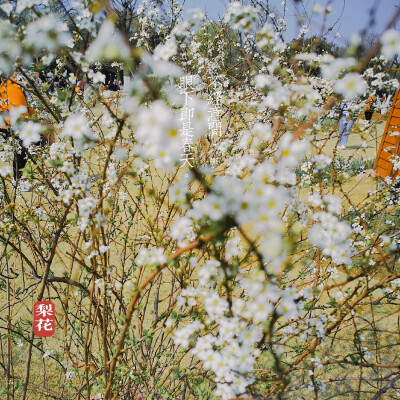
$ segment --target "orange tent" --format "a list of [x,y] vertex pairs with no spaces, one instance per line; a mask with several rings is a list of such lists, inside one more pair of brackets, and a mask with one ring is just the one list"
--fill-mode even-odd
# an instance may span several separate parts
[[[400,170],[393,169],[393,164],[390,158],[394,155],[400,156],[400,90],[397,90],[394,96],[392,106],[389,112],[387,121],[381,142],[374,165],[374,168],[379,176],[383,178],[389,176],[394,177],[400,175]],[[397,134],[393,135],[394,132],[398,132]]]
[[[27,117],[29,112],[34,114],[35,110],[28,108],[26,100],[23,92],[20,86],[16,82],[14,78],[10,77],[9,79],[4,82],[0,85],[0,111],[8,111],[12,108],[16,108],[20,106],[24,106],[26,108],[27,112],[23,114]],[[12,123],[7,119],[4,121],[9,125]],[[4,129],[5,127],[0,127]]]

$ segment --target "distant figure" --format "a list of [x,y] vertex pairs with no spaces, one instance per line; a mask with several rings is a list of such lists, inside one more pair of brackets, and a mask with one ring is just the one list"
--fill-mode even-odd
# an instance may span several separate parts
[[54,93],[54,76],[52,72],[48,72],[50,73],[47,73],[46,78],[47,83],[50,85],[49,89],[50,93]]
[[382,115],[385,115],[390,107],[391,99],[392,99],[392,95],[385,96],[387,95],[383,94],[382,98],[378,98],[378,108],[379,108]]
[[366,106],[365,104],[364,110],[365,118],[367,121],[371,121],[373,113],[373,106],[377,99],[376,95],[371,95],[365,102]]
[[[27,110],[22,114],[26,117],[31,113],[35,112],[34,110],[28,108],[26,99],[21,88],[17,83],[16,79],[16,72],[9,79],[3,79],[0,85],[0,112],[6,111],[23,106]],[[26,166],[27,160],[26,154],[22,146],[21,152],[14,152],[13,170],[13,174],[15,182],[22,177],[22,170]],[[0,128],[0,133],[3,133],[7,137],[11,137],[11,122],[6,117],[5,121],[7,125]]]
[[118,82],[115,78],[114,81],[109,83],[108,89],[111,91],[115,91],[119,90],[118,86]]
[[142,60],[139,64],[139,68],[145,72],[148,72],[149,70],[149,65],[143,61]]
[[68,86],[68,82],[66,78],[64,77],[63,76],[60,80],[59,85],[60,88],[67,88]]
[[75,88],[75,92],[78,94],[83,92],[84,88],[84,82],[81,80],[79,80],[77,86]]
[[338,148],[343,149],[345,148],[347,143],[349,134],[351,129],[353,125],[353,121],[351,117],[351,114],[346,103],[342,103],[341,106],[341,115],[339,129],[339,139]]

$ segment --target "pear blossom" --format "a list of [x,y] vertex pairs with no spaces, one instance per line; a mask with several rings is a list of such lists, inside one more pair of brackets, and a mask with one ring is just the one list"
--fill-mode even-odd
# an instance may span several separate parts
[[12,174],[12,170],[11,166],[4,166],[0,167],[0,175],[1,177],[5,177]]
[[328,166],[331,162],[332,161],[331,158],[323,154],[318,154],[312,158],[312,162],[314,163],[317,170],[321,170]]
[[61,135],[64,137],[71,137],[76,140],[81,140],[85,138],[93,138],[92,132],[89,126],[87,118],[83,114],[77,113],[69,116],[65,122]]
[[40,124],[30,121],[28,121],[22,128],[20,135],[20,139],[21,139],[24,146],[27,147],[33,143],[39,142],[41,137],[41,132],[42,128]]
[[86,197],[86,198],[78,200],[78,203],[79,213],[81,216],[86,217],[90,216],[97,203],[96,199],[92,197]]
[[260,10],[250,5],[244,6],[238,1],[233,1],[228,4],[227,11],[223,19],[227,22],[233,21],[233,28],[242,30],[245,32],[249,31],[253,22],[255,21]]
[[73,174],[75,171],[75,169],[73,163],[69,161],[64,161],[63,164],[62,168],[61,166],[61,171],[69,174]]
[[367,84],[365,80],[357,73],[347,73],[343,78],[337,81],[334,87],[336,92],[342,95],[345,99],[350,100],[355,99],[356,97],[365,93],[367,88]]
[[43,49],[46,49],[51,52],[55,52],[67,44],[71,38],[67,24],[60,21],[56,18],[54,14],[49,14],[39,18],[36,20],[28,24],[26,30],[26,41],[28,45],[32,46],[35,50],[39,51]]
[[189,218],[185,217],[181,217],[175,222],[171,228],[171,237],[172,237],[180,242],[186,237],[192,226],[192,222]]
[[167,40],[165,44],[161,44],[157,46],[154,52],[154,59],[157,60],[168,60],[177,53],[177,46],[176,42],[174,38],[169,38],[171,39]]
[[285,133],[281,138],[279,145],[278,157],[280,158],[280,165],[283,166],[294,167],[298,162],[300,157],[307,149],[309,145],[306,141],[297,140],[293,141],[293,136],[289,133]]
[[398,30],[394,29],[389,29],[382,35],[380,40],[382,44],[382,48],[381,50],[383,55],[389,60],[395,57],[396,54],[400,54],[400,33]]
[[145,248],[141,248],[136,258],[136,263],[139,265],[157,264],[161,264],[166,263],[167,259],[162,248],[156,248],[154,247],[149,250]]
[[13,6],[11,3],[7,2],[8,3],[5,3],[0,6],[4,12],[8,15],[10,15],[10,14],[14,7]]
[[95,40],[92,42],[87,51],[86,56],[89,61],[116,60],[125,60],[131,58],[131,52],[130,47],[126,44],[124,39],[120,32],[115,27],[112,21],[107,18],[102,24]]

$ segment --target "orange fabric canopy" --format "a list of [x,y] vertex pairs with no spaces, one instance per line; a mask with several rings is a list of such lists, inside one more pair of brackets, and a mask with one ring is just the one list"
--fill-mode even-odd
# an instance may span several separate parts
[[[26,99],[21,88],[20,87],[13,78],[9,78],[7,81],[3,81],[0,87],[0,112],[8,111],[12,108],[17,108],[20,106],[26,106],[27,112],[22,114],[28,117],[28,108],[27,104]],[[4,119],[9,126],[11,123],[8,119]],[[2,129],[7,128],[5,127],[1,127]]]
[[400,156],[400,136],[394,132],[400,131],[400,90],[397,90],[394,96],[391,108],[389,112],[387,121],[375,162],[374,167],[380,177],[384,178],[388,176],[393,178],[400,175],[400,170],[393,168],[394,166],[392,161],[394,156]]

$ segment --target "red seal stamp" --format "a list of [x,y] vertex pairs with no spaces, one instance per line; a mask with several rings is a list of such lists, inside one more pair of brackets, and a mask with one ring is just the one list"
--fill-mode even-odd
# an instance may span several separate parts
[[55,332],[55,309],[54,304],[50,301],[39,301],[34,304],[33,318],[34,330],[34,334],[39,337],[48,337],[52,336]]

